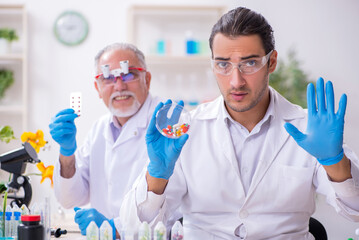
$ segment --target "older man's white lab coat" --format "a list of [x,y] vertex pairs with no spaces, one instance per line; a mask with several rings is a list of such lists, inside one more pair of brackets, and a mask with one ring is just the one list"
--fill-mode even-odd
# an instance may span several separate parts
[[271,120],[260,158],[247,193],[243,189],[241,179],[230,133],[224,119],[224,102],[222,97],[201,106],[192,112],[192,119],[189,139],[185,145],[164,193],[161,197],[147,192],[147,187],[144,175],[137,180],[131,192],[127,195],[122,207],[121,218],[127,221],[127,226],[138,224],[137,214],[142,218],[158,213],[153,223],[161,219],[165,221],[174,209],[181,207],[184,219],[184,235],[187,240],[210,239],[314,239],[312,235],[308,233],[308,221],[315,209],[315,191],[326,195],[329,203],[333,205],[338,212],[346,218],[359,221],[359,207],[355,211],[341,202],[340,196],[359,202],[359,188],[358,159],[352,151],[345,147],[345,154],[352,162],[352,171],[353,179],[348,180],[337,187],[335,183],[330,182],[323,168],[318,161],[301,148],[287,132],[284,127],[284,122],[291,122],[300,130],[305,132],[307,122],[306,113],[303,109],[290,103],[278,94],[275,90],[271,89],[271,97],[274,102],[274,116]]
[[[138,113],[131,117],[122,128],[120,135],[115,142],[110,126],[110,123],[113,116],[110,114],[104,116],[95,123],[88,134],[84,144],[75,152],[76,162],[76,173],[72,178],[68,179],[60,177],[60,166],[59,162],[56,163],[54,173],[54,188],[57,200],[66,208],[77,206],[81,206],[88,203],[93,207],[110,219],[118,217],[123,198],[126,193],[131,187],[145,165],[148,158],[145,140],[145,135],[149,121],[159,100],[149,95]],[[119,230],[118,219],[115,219],[116,228]]]

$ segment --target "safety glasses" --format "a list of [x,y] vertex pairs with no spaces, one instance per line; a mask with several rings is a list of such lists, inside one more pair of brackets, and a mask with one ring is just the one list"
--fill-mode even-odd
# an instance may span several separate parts
[[140,76],[141,72],[146,72],[146,69],[142,68],[138,68],[132,67],[128,68],[129,72],[127,74],[121,73],[120,75],[116,76],[113,74],[109,74],[107,78],[105,77],[104,76],[102,73],[94,77],[100,83],[104,85],[108,85],[115,84],[117,80],[117,78],[121,78],[122,82],[126,83],[136,81],[140,79]]
[[268,61],[273,51],[273,50],[266,55],[262,57],[257,57],[242,61],[238,63],[234,63],[229,61],[217,60],[211,60],[212,67],[214,71],[214,72],[224,76],[228,76],[232,74],[233,70],[237,67],[241,73],[244,74],[248,75],[253,74],[260,70]]

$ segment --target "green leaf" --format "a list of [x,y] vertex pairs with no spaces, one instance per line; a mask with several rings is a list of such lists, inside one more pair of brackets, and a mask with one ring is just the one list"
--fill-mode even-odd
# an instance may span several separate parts
[[11,127],[9,126],[3,126],[5,127],[0,127],[0,141],[2,141],[8,143],[12,140],[17,138],[14,137],[14,133]]
[[306,94],[307,85],[313,81],[308,78],[308,76],[300,66],[299,62],[296,58],[296,54],[294,50],[290,50],[288,54],[288,59],[286,63],[282,60],[278,60],[277,68],[270,76],[269,84],[288,100],[293,103],[305,108],[307,107]]
[[9,88],[13,83],[14,81],[13,72],[11,70],[7,70],[3,69],[4,70],[0,70],[0,98],[2,98],[4,96],[5,90]]
[[0,28],[0,38],[3,38],[10,42],[17,40],[18,40],[18,35],[17,35],[15,30],[14,29],[4,28]]
[[6,184],[4,183],[0,183],[0,194],[3,194],[7,189]]

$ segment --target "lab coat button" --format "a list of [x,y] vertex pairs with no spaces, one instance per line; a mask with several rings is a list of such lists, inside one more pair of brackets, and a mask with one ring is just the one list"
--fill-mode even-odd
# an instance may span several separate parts
[[244,224],[242,224],[235,229],[235,234],[238,238],[239,236],[239,239],[245,239],[247,235],[247,232],[245,227]]
[[239,217],[242,219],[247,218],[249,214],[248,215],[248,211],[244,210],[243,210],[239,213]]

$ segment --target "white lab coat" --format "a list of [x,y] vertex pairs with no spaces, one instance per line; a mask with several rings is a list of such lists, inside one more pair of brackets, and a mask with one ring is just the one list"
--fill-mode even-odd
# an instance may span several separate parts
[[93,207],[110,219],[115,218],[115,222],[116,228],[120,231],[120,226],[118,220],[118,216],[121,204],[124,196],[140,173],[145,166],[147,159],[147,151],[145,141],[145,136],[148,124],[155,108],[159,101],[159,98],[154,98],[149,95],[138,113],[131,117],[122,128],[121,133],[115,143],[110,127],[110,123],[113,116],[109,114],[99,119],[93,126],[88,134],[84,144],[75,152],[76,162],[76,173],[72,178],[68,179],[60,177],[60,166],[59,162],[56,163],[54,173],[54,189],[57,200],[66,208],[84,205],[88,203]]
[[[344,205],[338,197],[323,168],[318,161],[301,148],[287,132],[283,126],[285,122],[291,122],[305,133],[307,120],[305,111],[299,107],[290,103],[271,88],[271,96],[274,100],[274,118],[272,118],[260,159],[247,194],[243,190],[237,161],[228,128],[223,118],[224,102],[222,96],[212,102],[201,105],[191,113],[192,117],[189,139],[185,145],[164,193],[165,199],[164,203],[151,204],[147,189],[146,182],[143,176],[137,180],[132,190],[123,202],[121,218],[127,219],[128,224],[138,224],[137,214],[140,207],[144,212],[147,206],[152,213],[155,204],[161,206],[160,211],[152,224],[161,219],[165,221],[172,211],[180,205],[184,219],[184,235],[186,240],[215,239],[315,239],[308,232],[308,221],[315,209],[315,191],[326,195],[329,203],[333,205],[340,214],[349,219],[359,221],[359,212]],[[345,147],[344,152],[352,162],[352,173],[355,184],[359,187],[358,159],[352,151]],[[235,236],[236,229],[240,229],[241,238]],[[359,201],[358,188],[353,195]]]

